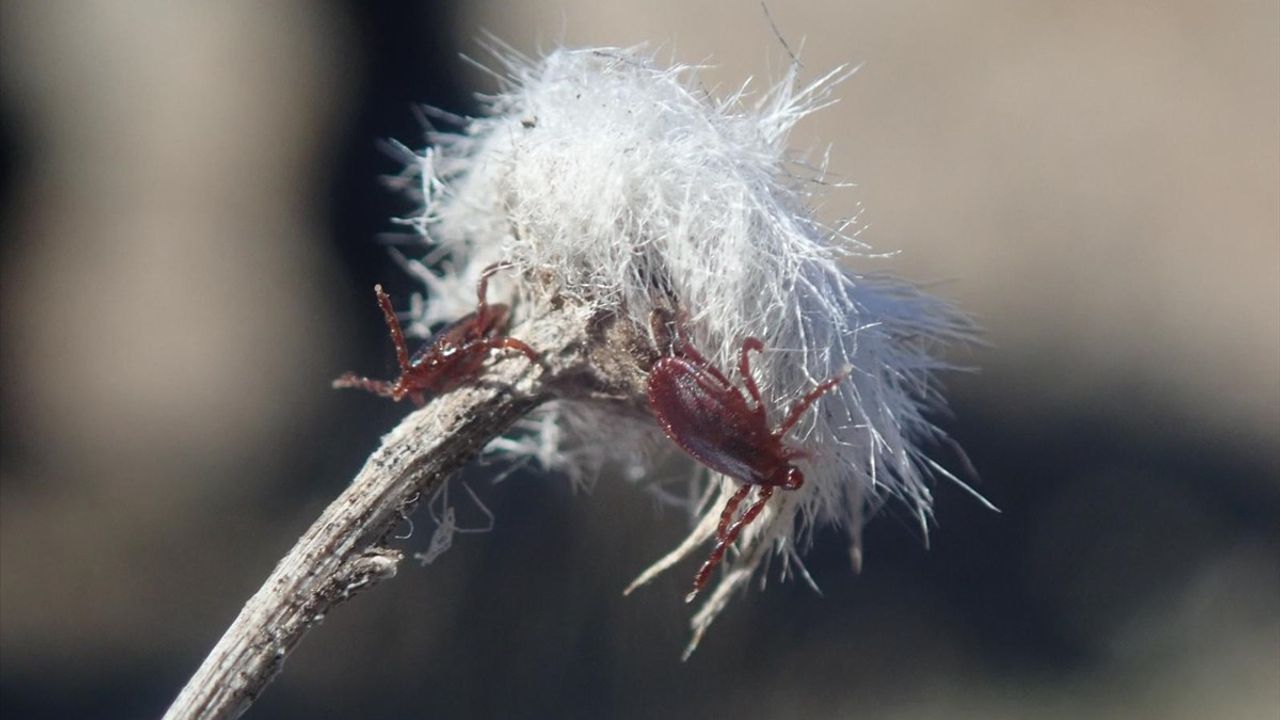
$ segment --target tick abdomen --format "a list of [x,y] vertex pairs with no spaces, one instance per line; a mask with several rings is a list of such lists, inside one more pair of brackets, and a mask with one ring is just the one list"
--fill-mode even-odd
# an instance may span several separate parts
[[648,382],[648,399],[660,426],[669,438],[697,460],[715,471],[749,484],[767,484],[768,475],[763,473],[776,463],[760,461],[774,443],[766,423],[758,418],[759,412],[749,407],[744,397],[736,388],[726,385],[685,358],[668,356],[660,359],[651,370]]

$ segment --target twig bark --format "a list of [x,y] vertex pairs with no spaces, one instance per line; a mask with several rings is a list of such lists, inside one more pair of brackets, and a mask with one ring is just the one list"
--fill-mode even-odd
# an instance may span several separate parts
[[245,712],[274,677],[298,642],[335,606],[395,574],[403,553],[387,544],[397,521],[520,417],[550,398],[569,397],[615,403],[625,412],[642,412],[644,368],[650,351],[647,339],[630,325],[591,313],[586,307],[553,298],[541,314],[511,333],[537,348],[543,361],[540,368],[518,355],[495,362],[480,380],[440,397],[408,417],[386,437],[347,490],[334,501],[288,553],[245,606],[166,713],[165,720],[235,718]]

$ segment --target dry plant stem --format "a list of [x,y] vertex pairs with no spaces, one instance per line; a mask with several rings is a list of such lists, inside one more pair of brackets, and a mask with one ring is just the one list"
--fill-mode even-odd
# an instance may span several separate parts
[[647,346],[634,329],[593,315],[576,305],[556,302],[556,306],[513,332],[542,352],[542,368],[517,355],[493,363],[481,381],[440,397],[409,416],[386,437],[347,490],[334,501],[289,552],[243,609],[166,713],[165,718],[238,718],[273,679],[296,644],[335,606],[396,573],[402,552],[388,545],[390,535],[401,518],[512,423],[548,398],[570,396],[616,403],[623,412],[640,408]]

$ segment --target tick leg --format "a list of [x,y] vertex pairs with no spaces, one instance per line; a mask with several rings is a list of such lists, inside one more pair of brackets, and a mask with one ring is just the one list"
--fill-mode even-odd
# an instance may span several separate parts
[[[651,331],[658,346],[667,345],[667,348],[658,347],[660,351],[668,351],[674,356],[683,357],[714,377],[727,388],[735,387],[718,368],[703,357],[686,338],[684,333],[686,316],[682,311],[676,319],[672,321],[670,312],[665,310],[656,310],[650,315]],[[668,331],[668,326],[674,329],[674,333]]]
[[345,389],[349,388],[363,390],[381,396],[394,398],[395,394],[396,383],[391,383],[359,376],[353,373],[346,373],[332,382],[332,387],[336,389]]
[[718,540],[723,540],[726,536],[726,532],[738,507],[750,491],[751,485],[743,484],[726,503],[721,516],[716,535]]
[[773,433],[774,437],[781,438],[795,425],[806,410],[819,398],[833,389],[848,376],[850,370],[846,369],[821,383],[798,401],[791,409],[783,423]]
[[750,351],[763,352],[763,344],[758,338],[750,337],[743,342],[740,354],[739,365],[739,370],[748,391],[755,400],[758,411],[763,411],[763,405],[760,392],[750,371],[749,356]]
[[705,359],[684,336],[682,326],[678,325],[673,346],[674,353],[687,359],[713,376],[727,387],[734,387],[728,379],[715,365]]
[[532,349],[529,345],[518,339],[507,337],[502,337],[486,341],[490,348],[497,349],[513,349],[522,353],[532,362],[536,364],[540,362],[540,358],[537,352]]
[[383,313],[394,346],[398,364],[402,375],[410,370],[409,354],[401,326],[396,315],[390,299],[380,284],[374,288],[378,303]]
[[673,317],[670,311],[663,309],[656,309],[651,312],[650,319],[651,333],[660,355],[666,355],[674,352],[675,341],[672,330],[674,323]]
[[759,486],[758,499],[742,516],[739,520],[729,527],[725,537],[719,538],[715,547],[695,576],[693,588],[685,599],[687,603],[692,602],[707,583],[710,574],[721,561],[728,548],[738,537],[744,528],[754,520],[762,510],[765,504],[772,496],[774,488],[770,486]]
[[479,317],[486,317],[488,312],[487,293],[487,288],[490,277],[500,270],[512,268],[514,264],[508,261],[502,261],[491,265],[483,270],[477,283],[477,293],[478,303],[476,313]]
[[[487,338],[470,341],[460,346],[454,351],[459,358],[468,358],[479,353],[486,353],[490,350],[497,349],[511,349],[519,351],[535,363],[540,363],[540,358],[537,352],[527,344],[520,340],[508,337]],[[478,358],[479,362],[483,363],[483,358]],[[476,366],[478,370],[479,363]]]

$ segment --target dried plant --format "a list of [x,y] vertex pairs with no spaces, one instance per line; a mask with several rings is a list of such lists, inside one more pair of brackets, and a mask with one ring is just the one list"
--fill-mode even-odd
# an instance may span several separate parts
[[[474,310],[476,279],[497,261],[513,265],[490,283],[491,301],[512,307],[510,335],[535,348],[542,362],[532,364],[518,352],[496,357],[477,380],[447,392],[407,418],[348,491],[298,544],[315,550],[295,567],[288,558],[241,615],[249,639],[225,638],[184,696],[211,698],[208,686],[250,660],[266,679],[279,668],[268,658],[234,653],[235,643],[267,642],[284,656],[309,625],[304,614],[268,631],[251,623],[281,602],[279,588],[329,551],[328,585],[288,587],[294,602],[321,612],[373,581],[394,574],[399,553],[387,544],[394,517],[433,492],[476,451],[561,472],[577,483],[592,483],[606,463],[621,463],[639,481],[662,485],[650,472],[654,453],[670,450],[645,402],[646,373],[662,351],[648,331],[655,310],[681,314],[692,345],[729,376],[745,337],[760,337],[765,349],[752,363],[764,404],[775,419],[816,383],[844,371],[849,376],[806,413],[787,439],[807,452],[796,461],[808,482],[775,497],[739,539],[718,584],[692,618],[692,649],[732,595],[777,556],[782,574],[806,574],[800,560],[817,526],[835,526],[847,535],[855,562],[860,562],[859,532],[865,519],[888,500],[903,500],[927,529],[931,510],[930,474],[951,475],[925,455],[921,445],[943,437],[925,414],[941,403],[932,374],[948,366],[938,353],[945,344],[970,338],[970,323],[947,303],[901,281],[855,271],[873,251],[859,239],[858,216],[834,228],[819,222],[813,209],[830,186],[822,167],[793,154],[786,143],[796,121],[827,104],[844,68],[802,85],[795,63],[779,83],[756,95],[746,86],[721,98],[701,86],[695,66],[663,66],[642,49],[558,50],[535,60],[501,49],[498,93],[484,98],[484,116],[454,119],[456,132],[433,132],[421,154],[405,149],[422,201],[422,213],[408,220],[424,239],[423,259],[400,258],[428,291],[412,303],[407,326],[420,334]],[[632,589],[709,544],[737,481],[704,470],[693,479],[702,502],[689,504],[697,517],[690,535],[637,579]],[[330,531],[334,518],[364,513],[335,540]]]

